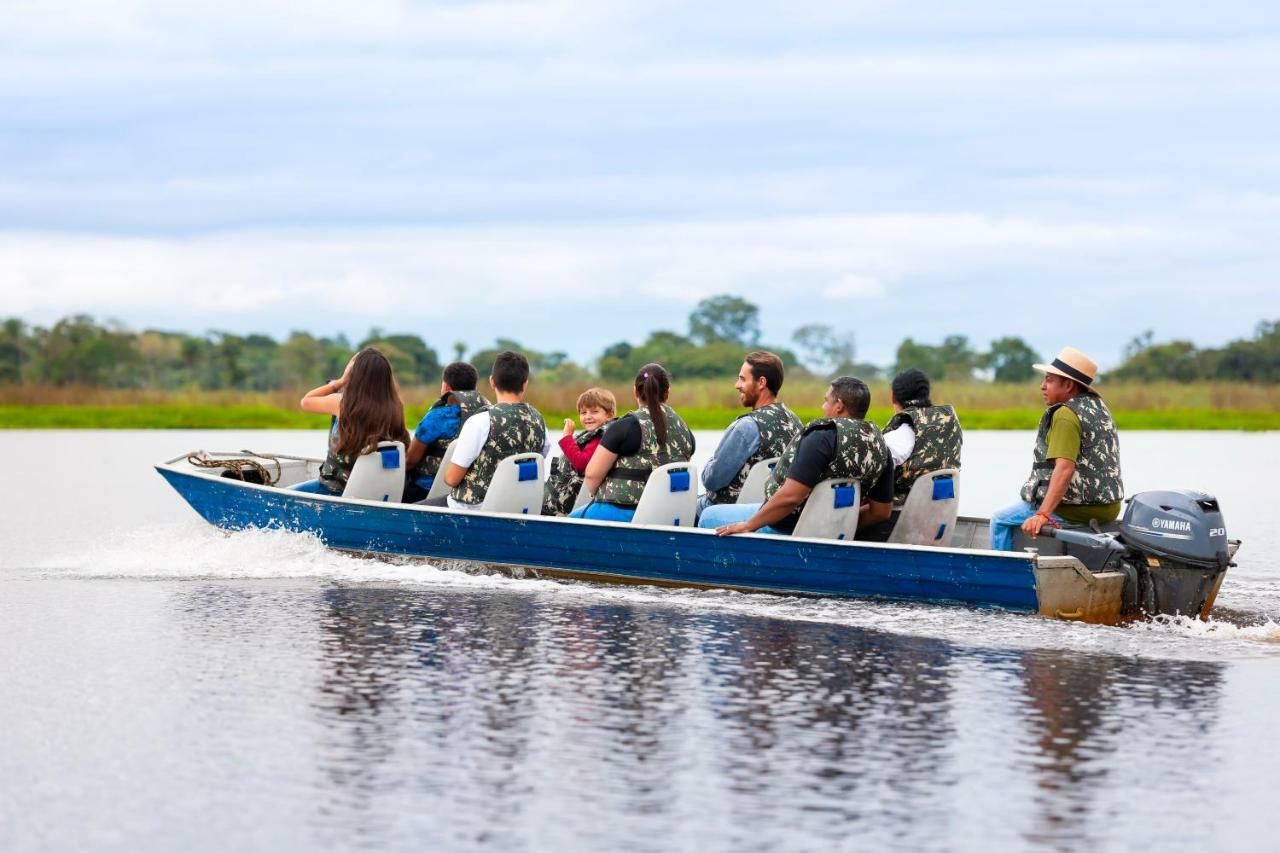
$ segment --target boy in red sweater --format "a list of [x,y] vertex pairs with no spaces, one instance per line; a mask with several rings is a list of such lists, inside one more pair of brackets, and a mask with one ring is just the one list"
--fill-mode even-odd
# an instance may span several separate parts
[[610,391],[600,388],[589,388],[578,397],[577,406],[583,429],[575,433],[573,419],[565,419],[563,436],[558,443],[564,455],[553,460],[545,485],[543,511],[547,515],[565,515],[571,510],[581,487],[586,466],[599,444],[605,427],[616,415],[616,399]]

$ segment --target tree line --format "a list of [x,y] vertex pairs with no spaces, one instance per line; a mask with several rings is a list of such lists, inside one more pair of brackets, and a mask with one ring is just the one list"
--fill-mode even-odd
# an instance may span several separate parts
[[[374,344],[389,357],[403,385],[435,384],[444,361],[467,358],[486,376],[498,353],[508,348],[525,353],[540,381],[556,384],[630,380],[637,366],[652,360],[662,363],[678,378],[720,378],[737,373],[746,349],[763,348],[780,354],[792,375],[832,376],[846,373],[877,380],[906,367],[918,367],[934,378],[960,381],[1027,382],[1041,356],[1021,337],[1002,337],[982,351],[961,335],[950,335],[935,345],[907,338],[899,345],[893,365],[881,366],[858,361],[854,334],[820,323],[795,328],[788,342],[762,341],[759,307],[738,296],[720,295],[701,301],[688,317],[685,331],[655,330],[640,342],[619,341],[607,347],[590,367],[573,362],[563,351],[539,352],[506,337],[471,352],[463,341],[447,346],[444,357],[419,335],[373,329],[359,341],[294,331],[281,341],[264,334],[239,335],[217,330],[198,335],[150,329],[136,332],[116,322],[101,323],[86,315],[69,316],[48,327],[30,325],[14,317],[0,322],[0,384],[80,385],[124,389],[230,389],[257,391],[311,387],[340,374],[353,350]],[[1115,380],[1229,380],[1280,383],[1280,320],[1261,323],[1251,339],[1231,341],[1219,349],[1202,349],[1187,341],[1155,342],[1151,331],[1135,338],[1125,350],[1123,363],[1106,377]]]

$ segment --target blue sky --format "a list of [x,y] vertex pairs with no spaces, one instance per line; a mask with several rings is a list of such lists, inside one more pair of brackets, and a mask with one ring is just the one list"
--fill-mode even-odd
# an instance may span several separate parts
[[1280,8],[1258,3],[751,2],[390,2],[22,2],[6,4],[0,56],[0,313],[46,323],[73,311],[118,318],[134,327],[363,334],[371,325],[419,333],[444,353],[459,338],[476,349],[500,335],[588,360],[616,339],[638,340],[655,327],[683,331],[688,310],[704,296],[737,292],[761,306],[765,339],[786,344],[797,326],[819,321],[855,333],[861,358],[887,363],[903,336],[932,342],[958,332],[981,344],[1005,334],[1023,335],[1047,356],[1070,343],[1113,365],[1127,340],[1145,329],[1210,345],[1250,334],[1258,320],[1280,318]]

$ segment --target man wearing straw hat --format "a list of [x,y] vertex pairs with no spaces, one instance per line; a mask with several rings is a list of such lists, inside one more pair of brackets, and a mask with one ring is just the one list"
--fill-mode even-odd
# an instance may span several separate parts
[[1110,522],[1119,516],[1123,495],[1117,431],[1109,410],[1092,386],[1097,373],[1096,363],[1077,350],[1067,346],[1051,364],[1033,365],[1045,374],[1041,389],[1047,408],[1038,427],[1032,471],[1021,491],[1021,501],[995,513],[991,520],[991,547],[995,550],[1013,550],[1013,530],[1018,527],[1034,539],[1046,524],[1056,528],[1065,523],[1086,525],[1091,521]]

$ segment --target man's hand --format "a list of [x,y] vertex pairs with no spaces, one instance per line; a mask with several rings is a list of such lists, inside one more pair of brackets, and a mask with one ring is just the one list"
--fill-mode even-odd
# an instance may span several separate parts
[[1022,523],[1022,530],[1029,535],[1032,539],[1036,538],[1043,527],[1047,522],[1047,518],[1043,515],[1038,514],[1032,516]]
[[563,435],[566,437],[571,437],[575,430],[575,423],[573,419],[565,418],[563,425]]
[[715,532],[717,536],[724,536],[754,532],[750,527],[746,521],[718,527]]

